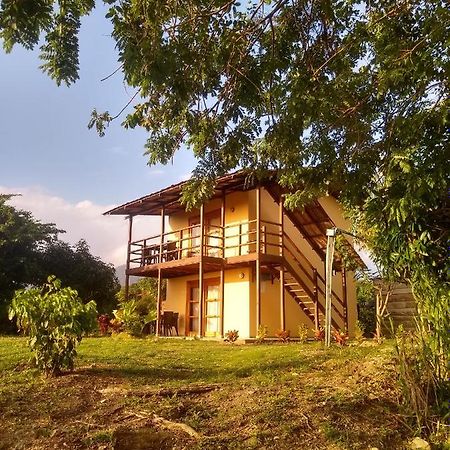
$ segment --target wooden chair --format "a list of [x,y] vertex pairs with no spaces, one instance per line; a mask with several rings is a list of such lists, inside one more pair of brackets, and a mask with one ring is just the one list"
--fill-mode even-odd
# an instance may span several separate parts
[[178,323],[179,313],[176,313],[172,311],[165,311],[162,316],[162,331],[165,336],[173,335],[172,334],[174,328],[177,336],[178,336]]

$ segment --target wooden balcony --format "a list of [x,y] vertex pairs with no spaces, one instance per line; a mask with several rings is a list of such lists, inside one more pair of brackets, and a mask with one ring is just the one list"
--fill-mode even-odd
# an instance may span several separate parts
[[258,234],[255,219],[244,222],[228,225],[224,227],[217,225],[205,225],[203,231],[200,225],[194,225],[136,241],[130,242],[128,258],[128,275],[157,276],[158,270],[162,270],[167,278],[198,272],[200,260],[202,260],[204,273],[218,270],[224,266],[246,265],[255,260],[258,254],[257,245],[257,236],[259,233],[259,254],[261,261],[279,263],[281,255],[282,237],[281,224],[268,221],[261,221],[261,228]]

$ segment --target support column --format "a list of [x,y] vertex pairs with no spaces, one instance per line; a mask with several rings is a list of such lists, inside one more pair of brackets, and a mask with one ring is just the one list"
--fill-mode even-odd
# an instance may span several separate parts
[[313,279],[314,285],[313,289],[314,301],[314,319],[315,329],[318,330],[320,326],[319,316],[318,297],[318,277],[317,270],[313,268]]
[[129,215],[131,216],[128,216],[129,223],[128,234],[127,255],[126,265],[125,278],[125,300],[128,301],[129,297],[129,276],[128,272],[130,267],[130,254],[131,250],[132,232],[133,216]]
[[[162,277],[161,268],[158,268],[158,273],[157,296],[157,309],[156,332],[156,336],[160,336],[161,326],[161,303],[162,305],[161,291]],[[164,205],[161,210],[161,234],[160,241],[159,256],[158,260],[160,265],[162,262],[162,257],[164,240],[165,228],[165,210]]]
[[199,336],[203,336],[203,321],[204,299],[204,269],[203,265],[204,245],[204,206],[203,203],[200,207],[200,247],[199,276],[199,324],[198,328],[199,332]]
[[349,331],[348,322],[348,312],[347,299],[347,295],[346,270],[344,266],[342,265],[341,273],[342,281],[342,289],[344,309],[345,330],[348,334]]
[[225,218],[226,210],[226,196],[225,191],[222,191],[221,214],[221,220],[220,218],[221,226],[221,231],[222,235],[221,244],[222,249],[221,250],[222,263],[220,273],[220,295],[221,300],[220,321],[220,332],[222,339],[224,336],[224,310],[225,278],[224,262],[225,254],[225,230],[226,216]]
[[325,317],[325,344],[328,348],[331,344],[331,330],[332,298],[332,278],[333,262],[335,242],[336,233],[336,229],[335,228],[331,229],[327,229],[326,235],[327,235],[326,265],[325,282],[326,280],[325,292],[326,296]]
[[283,203],[283,199],[280,195],[279,210],[280,236],[280,255],[282,259],[280,266],[279,281],[280,279],[280,318],[281,330],[285,331],[286,327],[286,323],[285,305],[285,289],[284,287],[285,283],[284,274],[285,276],[284,265],[284,218]]
[[260,250],[261,236],[261,189],[259,185],[256,189],[256,324],[255,337],[259,327],[261,323],[261,254]]

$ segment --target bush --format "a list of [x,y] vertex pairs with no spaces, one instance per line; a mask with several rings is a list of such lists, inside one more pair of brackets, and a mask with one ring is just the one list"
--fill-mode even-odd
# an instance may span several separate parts
[[288,330],[278,330],[275,334],[278,339],[282,342],[285,343],[289,342],[290,338],[290,331]]
[[36,365],[48,376],[55,376],[60,374],[63,368],[72,370],[74,365],[74,359],[76,355],[76,348],[85,333],[94,329],[96,325],[96,304],[92,301],[84,305],[79,297],[77,291],[69,287],[61,288],[61,281],[53,276],[49,276],[47,283],[42,286],[28,289],[23,289],[16,291],[9,310],[9,320],[16,318],[19,330],[23,330],[29,337],[29,345],[34,354]]
[[122,329],[128,333],[132,336],[141,336],[146,320],[145,316],[141,315],[137,307],[137,303],[135,300],[131,300],[122,304],[120,309],[113,311],[115,318],[115,322],[121,325],[119,328],[120,332]]
[[225,335],[224,340],[226,342],[234,343],[239,337],[239,335],[238,330],[228,330]]
[[314,330],[314,336],[315,340],[323,342],[325,339],[325,330],[321,327],[320,327]]
[[358,319],[355,324],[354,335],[355,339],[357,342],[361,342],[364,338],[364,334],[365,330],[363,325]]
[[348,342],[349,337],[347,333],[339,330],[333,330],[332,333],[333,338],[335,341],[339,346],[343,346],[347,345],[347,340]]
[[[133,336],[141,336],[145,330],[145,325],[157,319],[157,280],[150,278],[143,278],[129,287],[128,300],[125,295],[125,290],[123,289],[116,295],[119,302],[119,309],[114,311],[114,318],[110,324],[114,332],[119,332],[124,331]],[[165,283],[162,288],[162,296],[164,299],[165,293]]]
[[110,318],[108,314],[101,314],[97,319],[98,326],[100,331],[102,335],[107,335],[109,331],[110,325]]
[[303,323],[299,325],[298,326],[298,334],[299,342],[302,343],[306,343],[308,338],[308,334],[309,330],[307,325]]
[[260,344],[263,343],[268,335],[268,330],[267,326],[260,324],[258,328],[256,339],[256,343]]

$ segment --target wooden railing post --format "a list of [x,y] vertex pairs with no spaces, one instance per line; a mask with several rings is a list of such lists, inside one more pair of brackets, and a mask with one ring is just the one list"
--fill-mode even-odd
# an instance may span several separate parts
[[[161,308],[162,300],[161,296],[162,280],[162,274],[160,266],[158,269],[157,294],[157,308],[156,331],[156,336],[159,336],[161,327]],[[161,209],[161,231],[159,251],[159,256],[158,260],[161,265],[162,262],[162,253],[164,240],[165,226],[165,210],[164,205]]]
[[[225,297],[224,299],[225,291],[225,275],[224,262],[222,261],[220,273],[220,297],[221,301],[220,318],[220,332],[222,339],[224,336],[224,325]],[[222,259],[225,258],[225,235],[226,213],[226,195],[225,190],[222,191],[221,214],[220,220],[221,228],[221,255]]]
[[346,274],[346,270],[344,266],[343,265],[341,270],[342,284],[342,290],[343,296],[342,294],[344,311],[345,325],[345,330],[348,334],[349,331],[348,326],[348,317],[347,296],[347,291]]
[[164,241],[165,227],[165,210],[164,205],[161,209],[161,233],[160,240],[159,259],[159,263],[161,263],[163,262],[162,257]]
[[261,322],[261,256],[260,252],[261,232],[261,190],[260,186],[257,186],[256,191],[256,324],[255,337]]
[[267,244],[266,240],[267,238],[266,231],[266,227],[264,224],[262,227],[262,253],[266,254],[267,252]]
[[279,243],[280,247],[279,253],[282,259],[280,266],[280,317],[281,329],[284,331],[286,327],[285,320],[285,285],[284,254],[284,224],[283,201],[280,197],[279,208],[280,237]]
[[243,224],[239,223],[238,228],[238,255],[241,256],[242,242],[242,225]]
[[204,298],[204,279],[203,266],[204,244],[204,206],[205,205],[201,204],[200,209],[200,245],[199,276],[199,327],[198,325],[199,332],[199,336],[203,336],[203,320]]

